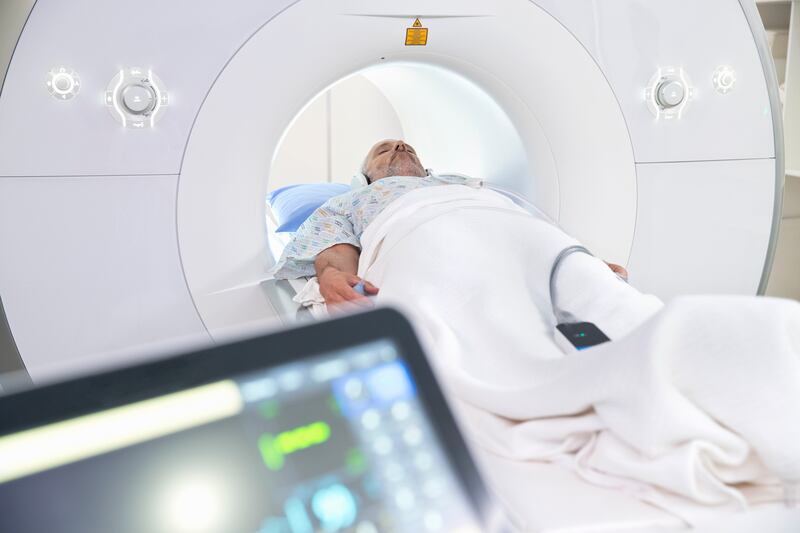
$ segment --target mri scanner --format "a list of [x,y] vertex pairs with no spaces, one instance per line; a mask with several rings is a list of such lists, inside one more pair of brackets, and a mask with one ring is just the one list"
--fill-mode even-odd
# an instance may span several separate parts
[[393,106],[407,136],[430,167],[478,176],[531,202],[605,259],[627,265],[634,286],[665,298],[691,292],[757,294],[765,288],[775,244],[783,181],[781,113],[774,71],[761,22],[752,0],[506,0],[498,2],[471,0],[240,0],[233,4],[209,0],[114,2],[95,0],[41,0],[18,14],[17,37],[0,95],[0,295],[9,345],[19,354],[4,369],[24,368],[37,380],[87,365],[125,359],[134,351],[189,339],[219,340],[234,326],[264,324],[278,314],[262,283],[274,263],[263,215],[270,165],[290,124],[307,104],[338,81],[357,73],[369,78]]
[[[523,202],[530,202],[605,259],[628,266],[634,286],[667,299],[684,292],[762,294],[770,272],[783,189],[781,107],[766,38],[753,0],[406,0],[238,0],[235,4],[209,0],[115,2],[96,0],[25,0],[0,6],[0,27],[13,28],[0,104],[0,373],[19,370],[39,381],[192,343],[224,340],[239,328],[286,321],[267,274],[274,263],[264,205],[272,165],[292,125],[315,98],[351,75],[366,78],[392,107],[405,135],[432,169],[476,175]],[[523,468],[500,461],[491,467],[543,480],[536,494],[507,494],[518,509],[539,500],[535,529],[605,524],[608,531],[643,526],[681,527],[677,519],[611,491],[573,482],[566,471],[530,463]],[[773,518],[748,518],[726,531],[789,531],[792,526]],[[352,107],[354,125],[370,110]]]

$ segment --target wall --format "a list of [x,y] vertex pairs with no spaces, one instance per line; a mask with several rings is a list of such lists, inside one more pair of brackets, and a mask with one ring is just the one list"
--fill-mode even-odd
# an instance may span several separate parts
[[[0,86],[3,81],[20,33],[33,6],[35,0],[0,0]],[[42,73],[42,79],[44,84],[46,73]]]
[[784,204],[778,242],[774,263],[766,294],[770,296],[785,297],[800,300],[800,177],[787,175],[786,180],[784,198]]
[[788,1],[762,0],[758,5],[770,43],[782,95],[785,138],[786,171],[783,208],[776,252],[766,294],[772,296],[800,299],[800,10],[797,3]]
[[[2,85],[20,33],[33,6],[35,0],[0,0],[0,92],[2,92]],[[0,293],[0,374],[20,370],[23,366],[14,340],[6,320],[2,304],[2,297]],[[43,84],[46,73],[42,73]],[[2,384],[0,384],[0,391],[2,391]]]
[[359,169],[368,150],[376,142],[385,138],[403,138],[403,129],[394,108],[374,84],[361,75],[354,75],[339,82],[315,98],[297,117],[284,136],[273,161],[269,177],[269,191],[294,183],[327,182],[349,183],[353,173]]

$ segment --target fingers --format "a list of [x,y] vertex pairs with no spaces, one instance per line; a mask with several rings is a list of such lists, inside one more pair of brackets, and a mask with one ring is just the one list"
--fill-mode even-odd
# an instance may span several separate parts
[[353,290],[349,285],[342,285],[323,294],[326,304],[333,305],[339,305],[350,302],[358,306],[367,307],[373,307],[372,303],[369,299]]
[[373,303],[369,299],[363,298],[364,301],[360,300],[354,300],[344,301],[334,304],[327,304],[328,311],[333,314],[346,314],[370,309],[374,307]]
[[[365,294],[374,295],[379,292],[379,289],[371,283],[357,276],[353,275],[348,277],[348,283],[352,288],[360,284],[363,288]],[[354,291],[359,296],[363,296],[355,291]]]
[[352,302],[355,304],[363,306],[371,306],[369,299],[352,289],[344,290],[339,294],[342,301]]
[[620,265],[610,263],[606,263],[612,271],[621,277],[626,280],[628,279],[628,272],[625,268]]
[[337,276],[328,276],[320,285],[320,291],[327,305],[340,306],[351,303],[353,307],[374,307],[374,304],[365,295],[374,295],[378,293],[378,288],[355,275],[341,273]]
[[365,292],[372,295],[379,293],[379,289],[371,283],[365,280],[364,284]]
[[356,294],[356,296],[351,298],[340,295],[334,298],[326,299],[326,304],[339,307],[356,309],[361,308],[369,308],[374,307],[373,301],[363,296]]

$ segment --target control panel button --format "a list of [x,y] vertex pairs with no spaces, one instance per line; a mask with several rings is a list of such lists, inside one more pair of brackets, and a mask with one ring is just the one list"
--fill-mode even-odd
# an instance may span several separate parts
[[66,92],[70,90],[74,85],[74,81],[69,76],[65,75],[58,75],[54,77],[53,84],[56,91],[61,92]]
[[684,99],[686,90],[683,84],[677,80],[666,80],[659,84],[656,94],[657,101],[662,108],[672,108],[679,105]]
[[732,90],[736,83],[736,75],[735,71],[731,66],[723,65],[716,68],[712,76],[712,83],[716,91],[720,94],[726,94]]
[[645,90],[645,102],[652,113],[659,119],[671,120],[680,118],[685,110],[688,103],[694,95],[694,91],[685,72],[679,67],[661,67],[650,80]]
[[126,109],[131,113],[139,115],[146,114],[151,111],[155,103],[155,95],[152,89],[139,84],[132,84],[122,89],[122,102]]
[[81,83],[78,74],[73,70],[66,67],[57,67],[49,71],[46,85],[51,95],[58,100],[62,101],[71,99],[77,95],[79,91]]
[[110,82],[106,91],[105,100],[112,115],[125,127],[140,129],[153,127],[158,119],[162,116],[168,103],[168,97],[165,87],[159,78],[150,70],[133,67],[120,70]]

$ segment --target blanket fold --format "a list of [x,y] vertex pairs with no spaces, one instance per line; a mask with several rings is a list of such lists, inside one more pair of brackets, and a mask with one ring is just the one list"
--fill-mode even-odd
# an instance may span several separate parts
[[596,323],[613,341],[566,357],[553,342],[554,321],[548,290],[549,271],[556,254],[577,242],[547,222],[530,215],[496,192],[453,186],[412,191],[387,207],[363,234],[359,274],[381,288],[377,301],[405,309],[422,337],[434,368],[475,449],[520,461],[553,461],[569,466],[590,482],[623,490],[692,522],[710,510],[735,509],[782,497],[781,480],[794,487],[800,476],[800,304],[769,298],[705,296],[677,298],[665,306],[655,297],[642,294],[616,278],[602,261],[579,253],[566,258],[557,285],[560,303],[576,317]]

